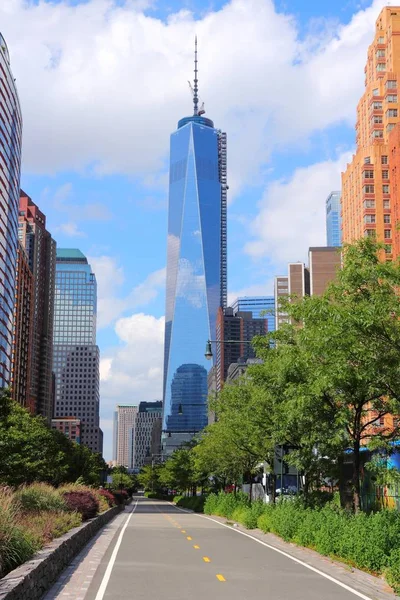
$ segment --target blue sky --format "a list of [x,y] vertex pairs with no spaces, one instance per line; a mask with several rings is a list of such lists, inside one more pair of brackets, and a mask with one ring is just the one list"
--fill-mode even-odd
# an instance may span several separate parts
[[48,226],[60,247],[78,247],[89,256],[99,283],[99,321],[98,340],[102,356],[102,421],[105,433],[105,457],[110,459],[112,410],[116,404],[161,398],[169,134],[175,129],[177,120],[191,112],[191,100],[186,81],[192,76],[192,49],[195,32],[199,39],[200,94],[206,105],[207,115],[228,134],[229,216],[229,289],[231,298],[238,294],[272,294],[274,276],[283,272],[288,261],[305,260],[308,246],[325,243],[324,201],[332,189],[340,189],[340,174],[354,149],[355,108],[363,89],[363,73],[368,43],[372,40],[375,22],[384,1],[344,0],[330,4],[314,0],[186,0],[132,0],[114,3],[107,0],[40,2],[9,1],[0,8],[2,32],[8,44],[22,106],[24,122],[22,187],[47,215]]

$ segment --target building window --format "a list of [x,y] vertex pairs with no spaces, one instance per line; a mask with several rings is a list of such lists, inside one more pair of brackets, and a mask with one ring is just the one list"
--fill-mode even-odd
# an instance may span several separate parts
[[374,132],[373,130],[372,136],[375,138],[383,138],[383,131],[379,130],[375,130]]
[[388,254],[392,254],[392,245],[390,244],[386,244],[385,247],[385,253]]
[[374,171],[372,170],[365,170],[364,173],[364,178],[367,179],[373,179],[374,177]]
[[395,127],[395,124],[393,123],[389,123],[386,128],[386,131],[389,132]]
[[376,222],[376,215],[374,214],[369,214],[364,216],[364,223],[369,224],[375,224]]
[[395,80],[388,80],[386,83],[386,89],[393,89],[397,88],[397,81]]
[[390,239],[391,237],[391,230],[389,229],[385,229],[384,232],[384,238],[386,239]]
[[363,188],[363,193],[366,194],[373,194],[374,192],[374,185],[364,185]]
[[373,229],[369,229],[364,231],[364,237],[376,238],[376,231]]
[[387,170],[382,170],[382,179],[387,180],[385,179],[389,179],[389,171]]
[[390,207],[390,200],[386,199],[384,200],[383,201],[383,205],[384,209],[389,209]]
[[388,109],[386,112],[386,117],[389,118],[397,117],[398,115],[398,110],[396,109]]
[[381,164],[386,164],[384,165],[388,164],[388,156],[384,155],[382,155],[381,158]]
[[388,94],[386,100],[387,98],[387,102],[393,103],[397,103],[397,94]]
[[380,72],[385,71],[386,66],[385,63],[377,63],[376,68],[377,71]]
[[375,201],[373,200],[365,200],[364,203],[364,208],[368,209],[372,209],[375,208]]
[[382,124],[383,122],[383,117],[381,116],[374,116],[373,121],[374,124]]
[[373,109],[379,110],[383,108],[382,102],[376,101],[374,102],[373,103]]
[[385,57],[385,50],[383,49],[378,49],[376,52],[376,57],[379,58]]
[[378,39],[378,44],[383,44],[384,42],[384,37],[382,36],[381,35]]
[[371,160],[370,162],[370,157],[365,157],[364,160],[364,164],[370,164]]
[[391,216],[387,214],[385,214],[384,217],[384,223],[387,224],[391,223]]
[[390,185],[386,184],[382,186],[382,190],[384,194],[388,194],[389,192],[389,186]]

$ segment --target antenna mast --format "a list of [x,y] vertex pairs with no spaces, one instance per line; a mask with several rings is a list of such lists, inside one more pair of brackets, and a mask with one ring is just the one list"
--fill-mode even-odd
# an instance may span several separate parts
[[195,63],[194,76],[193,101],[194,107],[194,116],[198,116],[198,104],[199,100],[198,97],[198,73],[197,62],[198,64],[197,57],[197,34],[195,37],[195,58],[194,65]]

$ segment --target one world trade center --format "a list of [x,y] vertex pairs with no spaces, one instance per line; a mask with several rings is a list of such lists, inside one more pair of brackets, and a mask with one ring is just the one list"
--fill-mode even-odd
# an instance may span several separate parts
[[215,338],[217,312],[219,306],[226,307],[227,285],[227,262],[226,203],[227,197],[226,134],[215,128],[212,120],[204,116],[204,105],[199,106],[198,88],[197,43],[196,38],[194,85],[189,84],[193,94],[194,114],[181,119],[170,140],[169,200],[168,221],[165,342],[164,355],[163,424],[163,445],[167,454],[207,425],[207,369],[211,364],[203,357],[207,339]]

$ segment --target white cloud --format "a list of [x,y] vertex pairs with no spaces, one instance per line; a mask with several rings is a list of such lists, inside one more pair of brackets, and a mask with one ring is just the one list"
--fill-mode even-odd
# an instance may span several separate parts
[[291,261],[306,260],[308,247],[326,245],[325,222],[325,201],[330,191],[341,188],[341,173],[347,163],[351,158],[351,153],[344,153],[334,161],[327,161],[314,164],[308,167],[296,169],[292,176],[287,180],[274,181],[267,189],[260,204],[260,211],[250,228],[255,239],[247,243],[245,248],[248,254],[256,258],[267,257],[277,267]]
[[300,44],[295,18],[276,11],[272,0],[232,0],[220,10],[206,12],[200,20],[184,9],[173,15],[165,22],[143,13],[143,3],[126,2],[119,6],[111,0],[93,0],[74,6],[68,2],[34,4],[19,0],[10,0],[0,5],[2,29],[10,49],[12,65],[21,98],[24,118],[24,164],[26,170],[37,172],[92,169],[97,173],[122,173],[143,177],[152,186],[165,168],[169,135],[179,118],[190,112],[191,105],[187,82],[192,72],[192,48],[195,31],[199,36],[200,92],[206,103],[207,115],[228,132],[230,196],[234,195],[247,181],[262,182],[262,167],[276,146],[306,142],[311,133],[343,120],[354,122],[355,107],[363,87],[363,69],[377,14],[385,0],[375,0],[370,8],[359,12],[348,25],[327,26],[328,35],[321,37],[320,30]]
[[158,318],[142,313],[138,313],[118,320],[115,325],[115,331],[120,341],[121,345],[105,353],[101,360],[101,400],[103,413],[112,408],[119,402],[132,403],[138,403],[143,400],[161,399],[162,395],[163,354],[164,332],[164,317]]
[[135,286],[129,293],[125,294],[121,293],[121,287],[125,280],[123,268],[118,263],[116,259],[110,256],[104,255],[100,256],[91,256],[87,258],[91,265],[96,276],[98,297],[98,307],[97,324],[99,329],[109,325],[113,322],[125,311],[144,307],[157,297],[160,292],[165,286],[165,268],[154,271],[147,276],[144,281]]
[[78,225],[74,222],[69,222],[62,224],[54,228],[55,232],[60,232],[70,237],[86,237],[86,234],[82,231],[79,230]]

